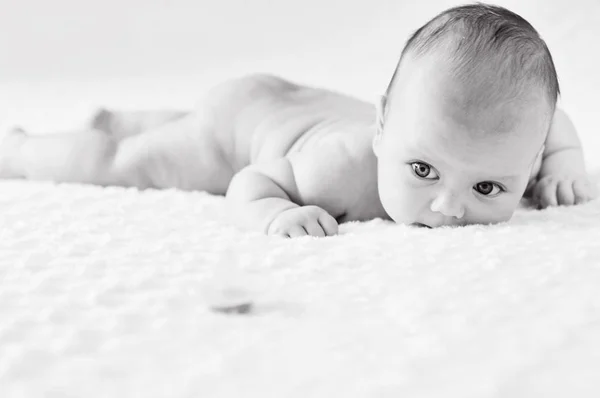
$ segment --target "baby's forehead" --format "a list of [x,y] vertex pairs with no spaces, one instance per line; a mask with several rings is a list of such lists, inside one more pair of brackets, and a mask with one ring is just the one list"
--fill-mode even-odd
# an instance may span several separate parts
[[404,94],[412,97],[420,93],[432,94],[435,99],[450,101],[455,104],[464,107],[482,108],[501,102],[518,102],[522,100],[535,98],[540,101],[547,101],[545,89],[534,83],[526,80],[509,70],[499,72],[493,60],[483,59],[477,59],[473,56],[460,62],[451,59],[445,52],[440,50],[439,52],[433,51],[429,54],[417,57],[409,56],[404,60],[398,70],[397,82],[390,88],[389,97],[400,96]]
[[512,133],[524,130],[529,132],[543,130],[548,126],[553,110],[548,102],[543,90],[535,87],[516,95],[510,95],[502,91],[503,81],[493,81],[494,75],[486,82],[470,81],[466,82],[453,75],[451,70],[436,67],[433,59],[427,62],[421,61],[404,76],[400,75],[387,103],[386,120],[400,119],[406,123],[426,124],[443,122],[458,125],[472,134],[497,134]]
[[451,126],[440,123],[436,125],[428,125],[422,124],[420,129],[408,129],[397,132],[396,149],[403,158],[419,159],[441,168],[468,173],[472,175],[501,177],[521,174],[530,168],[540,148],[542,143],[530,134],[509,133],[505,134],[472,134],[455,125]]

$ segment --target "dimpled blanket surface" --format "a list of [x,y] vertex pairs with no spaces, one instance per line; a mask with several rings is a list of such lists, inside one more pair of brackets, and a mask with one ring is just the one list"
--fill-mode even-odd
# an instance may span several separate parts
[[[0,181],[0,398],[117,397],[287,397],[599,397],[600,388],[600,202],[541,211],[521,207],[508,224],[432,230],[412,228],[379,220],[341,225],[339,237],[286,240],[245,232],[235,227],[224,198],[172,190],[156,191],[19,181]],[[251,2],[233,0],[205,7],[191,0],[86,3],[72,0],[40,1],[13,2],[0,16],[2,61],[0,120],[3,129],[17,123],[37,134],[78,128],[96,106],[135,109],[191,106],[199,93],[220,79],[252,71],[272,72],[309,84],[321,85],[371,99],[384,89],[405,36],[434,14],[456,2],[361,1]],[[563,103],[578,127],[595,184],[600,182],[597,100],[600,64],[596,40],[600,31],[600,4],[595,1],[546,2],[499,1],[521,13],[542,32],[554,54],[563,87]],[[230,289],[237,289],[241,302],[254,304],[248,314],[224,313],[213,309]]]

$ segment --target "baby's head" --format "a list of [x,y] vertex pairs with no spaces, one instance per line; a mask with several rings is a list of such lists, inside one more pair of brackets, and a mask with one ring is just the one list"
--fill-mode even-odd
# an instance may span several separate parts
[[520,202],[537,159],[540,154],[554,114],[559,87],[552,58],[544,42],[532,26],[521,17],[503,8],[480,4],[454,8],[443,12],[414,33],[407,43],[378,112],[378,130],[373,145],[378,161],[378,181],[380,198],[387,213],[397,222],[431,226],[498,223],[509,220]]

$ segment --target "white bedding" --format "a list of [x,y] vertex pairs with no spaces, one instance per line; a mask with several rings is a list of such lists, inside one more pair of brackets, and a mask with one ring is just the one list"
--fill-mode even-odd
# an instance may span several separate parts
[[[175,191],[149,191],[2,180],[0,184],[0,397],[529,397],[598,397],[600,386],[600,200],[578,207],[539,211],[520,209],[510,223],[491,227],[427,230],[410,228],[380,221],[342,225],[340,236],[324,239],[286,240],[245,233],[233,227],[223,198]],[[134,109],[165,106],[190,107],[201,90],[228,75],[257,70],[277,73],[304,82],[323,85],[369,98],[384,88],[402,39],[425,19],[453,2],[437,1],[410,8],[408,1],[346,2],[331,0],[306,3],[320,12],[315,17],[303,7],[302,18],[314,17],[313,30],[300,37],[295,26],[286,34],[287,19],[259,29],[259,25],[287,8],[260,1],[245,11],[259,20],[224,39],[232,48],[245,34],[263,39],[262,46],[244,50],[235,64],[222,48],[211,47],[205,57],[184,56],[178,39],[191,41],[207,32],[212,9],[202,10],[201,23],[192,24],[193,1],[179,1],[161,15],[161,2],[132,3],[118,8],[114,0],[103,2],[102,16],[117,15],[104,48],[97,43],[105,24],[89,27],[92,11],[54,12],[52,23],[45,20],[48,9],[29,17],[44,28],[22,40],[24,53],[2,33],[0,47],[5,79],[0,84],[0,126],[19,123],[36,132],[77,127],[95,105]],[[599,140],[596,121],[600,63],[596,40],[600,32],[600,4],[596,1],[540,2],[503,1],[532,21],[547,38],[561,75],[565,105],[579,128],[595,183],[600,182]],[[256,304],[251,315],[226,315],[210,311],[206,299],[228,284],[243,286]],[[155,38],[171,35],[153,50],[186,58],[189,66],[168,62],[148,66],[151,75],[133,78],[114,72],[140,70],[158,58],[130,38],[151,28]],[[36,40],[76,21],[83,30],[78,38],[65,34],[60,45],[48,38],[46,54],[56,53],[53,63],[34,68]],[[95,60],[59,63],[57,59],[76,43],[91,40],[105,63],[98,67]],[[14,4],[14,15],[3,13],[1,24],[13,38],[27,15]],[[128,36],[132,57],[116,42]],[[154,22],[156,15],[166,16],[170,29]],[[223,16],[236,0],[213,12]]]

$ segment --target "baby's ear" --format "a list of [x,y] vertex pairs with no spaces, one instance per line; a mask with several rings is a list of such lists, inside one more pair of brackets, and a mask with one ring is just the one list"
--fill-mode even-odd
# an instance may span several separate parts
[[385,116],[387,97],[384,95],[380,96],[376,102],[376,131],[373,140],[373,150],[376,156],[378,156],[378,153],[383,131]]

